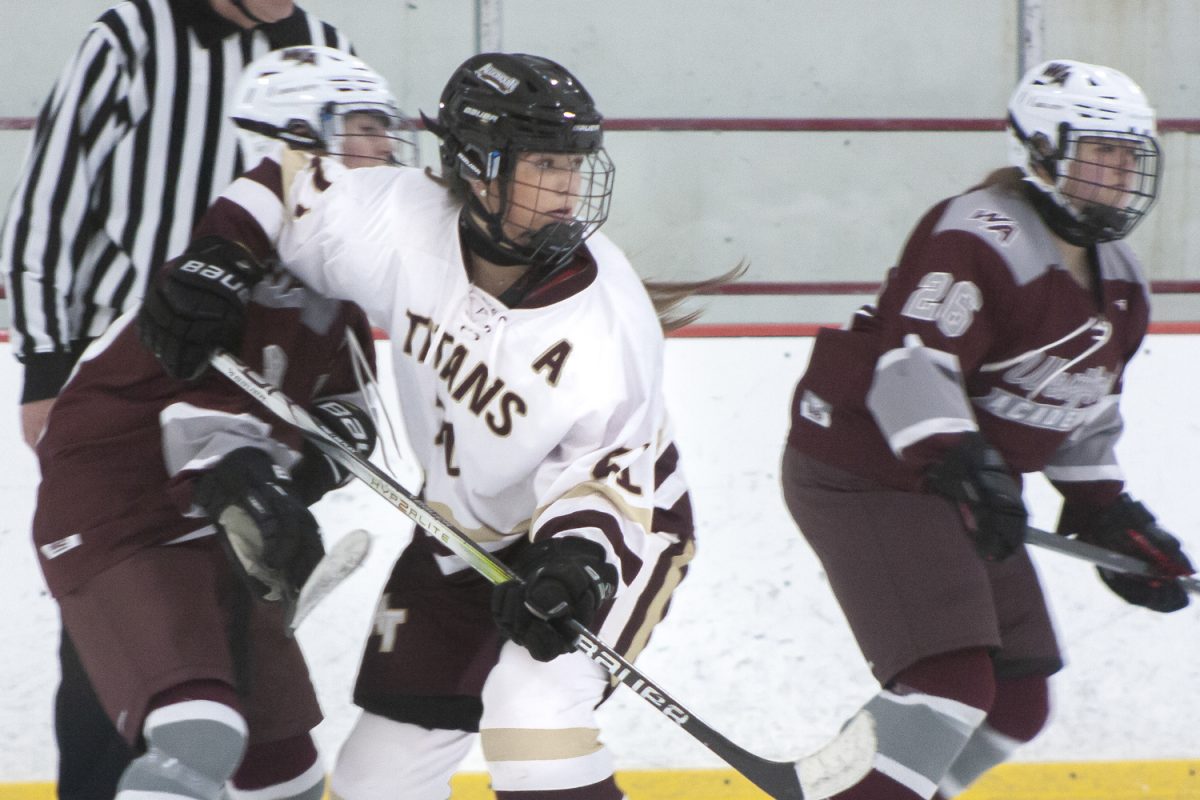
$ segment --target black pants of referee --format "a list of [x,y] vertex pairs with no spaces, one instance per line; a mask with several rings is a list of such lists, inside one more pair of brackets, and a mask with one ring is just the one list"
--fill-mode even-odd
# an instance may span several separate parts
[[64,628],[61,636],[59,653],[61,670],[61,679],[55,700],[55,734],[59,755],[57,793],[59,800],[113,800],[120,777],[133,757],[133,753],[104,711],[79,660],[75,649]]

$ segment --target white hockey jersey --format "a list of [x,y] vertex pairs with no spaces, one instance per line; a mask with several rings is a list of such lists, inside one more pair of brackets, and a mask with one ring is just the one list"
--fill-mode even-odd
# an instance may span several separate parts
[[[692,538],[690,512],[684,524],[656,525],[655,512],[686,506],[686,489],[670,434],[662,391],[663,335],[653,307],[637,274],[620,250],[599,233],[588,240],[570,274],[562,283],[510,309],[469,282],[458,233],[459,205],[447,189],[419,169],[384,167],[348,171],[326,160],[286,158],[278,192],[235,190],[230,197],[263,221],[263,230],[281,230],[276,246],[285,267],[322,294],[356,302],[391,336],[395,378],[408,437],[425,472],[424,500],[475,540],[493,552],[524,536],[537,540],[566,531],[601,543],[626,584],[639,569],[649,536]],[[447,573],[466,565],[448,554],[441,563]]]

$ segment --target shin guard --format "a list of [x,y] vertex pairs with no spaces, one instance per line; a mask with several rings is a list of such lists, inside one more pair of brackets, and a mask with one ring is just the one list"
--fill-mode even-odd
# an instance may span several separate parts
[[995,681],[990,655],[983,648],[971,648],[927,658],[906,669],[863,708],[875,721],[877,747],[872,772],[856,786],[835,796],[841,800],[927,800],[935,795],[939,784],[983,721],[995,698]]
[[1033,739],[1044,725],[1049,713],[1048,688],[1046,677],[1036,675],[997,681],[997,690],[995,703],[985,722],[975,732],[940,783],[939,789],[944,798],[953,798],[960,794],[987,771],[1007,760],[1023,744]]
[[242,758],[246,746],[247,728],[243,717],[229,706],[209,700],[192,700],[159,707],[147,715],[144,728],[148,751],[128,765],[119,782],[116,800],[151,797],[162,795],[200,800],[216,800],[221,797],[224,784],[233,774]]

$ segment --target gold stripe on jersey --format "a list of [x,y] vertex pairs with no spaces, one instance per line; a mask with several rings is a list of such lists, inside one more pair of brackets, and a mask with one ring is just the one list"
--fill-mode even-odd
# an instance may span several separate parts
[[[663,619],[668,601],[684,577],[684,569],[695,555],[695,540],[688,540],[685,544],[683,551],[670,559],[669,566],[661,584],[648,604],[640,625],[634,633],[629,645],[621,655],[628,661],[634,661],[647,644],[653,629]],[[615,687],[620,681],[613,675],[609,680]]]
[[578,758],[600,751],[599,730],[594,728],[541,729],[506,728],[486,728],[481,731],[481,743],[483,754],[488,761],[545,761]]
[[[633,522],[649,533],[654,509],[637,507],[629,504],[625,499],[624,493],[606,483],[598,481],[588,481],[578,485],[559,497],[554,502],[592,496],[599,496],[613,506],[622,517]],[[550,505],[538,508],[533,517],[541,523],[541,518]]]
[[528,521],[522,523],[513,531],[509,533],[503,533],[486,526],[475,528],[468,528],[455,519],[451,507],[445,504],[426,500],[428,507],[449,522],[459,531],[476,543],[502,541],[511,537],[525,533],[528,529]]

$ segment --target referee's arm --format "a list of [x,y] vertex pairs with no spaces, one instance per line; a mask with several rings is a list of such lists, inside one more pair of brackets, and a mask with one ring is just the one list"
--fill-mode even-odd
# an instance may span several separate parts
[[95,24],[57,81],[39,115],[23,172],[11,199],[0,248],[11,312],[11,338],[15,355],[26,367],[21,403],[55,397],[68,376],[77,354],[71,353],[71,342],[79,333],[70,329],[69,309],[79,250],[95,223],[88,223],[89,206],[94,202],[95,180],[120,140],[131,128],[127,101],[129,78],[124,60],[106,28]]

